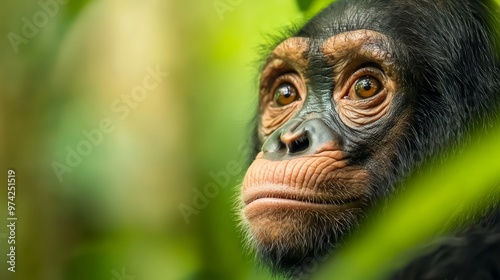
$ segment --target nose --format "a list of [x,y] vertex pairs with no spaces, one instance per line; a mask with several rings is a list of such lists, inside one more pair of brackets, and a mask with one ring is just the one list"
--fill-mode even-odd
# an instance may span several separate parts
[[301,129],[296,131],[287,131],[282,134],[279,139],[283,144],[286,148],[288,154],[299,153],[308,149],[310,145],[309,138],[309,131],[306,129]]
[[262,148],[265,157],[281,159],[285,157],[292,157],[298,155],[316,154],[328,150],[334,150],[339,149],[340,144],[340,136],[322,120],[318,118],[306,120],[291,120],[282,127],[271,134],[264,144]]

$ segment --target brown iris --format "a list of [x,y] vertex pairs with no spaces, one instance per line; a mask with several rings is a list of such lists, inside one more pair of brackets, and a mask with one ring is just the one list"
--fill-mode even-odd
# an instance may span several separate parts
[[373,96],[377,94],[381,89],[381,85],[379,81],[375,78],[370,76],[366,76],[361,78],[360,78],[356,81],[354,86],[354,90],[356,94],[359,98],[368,98]]
[[274,101],[276,105],[281,106],[285,106],[297,100],[299,96],[297,92],[297,90],[292,84],[288,83],[283,83],[275,90],[274,97]]

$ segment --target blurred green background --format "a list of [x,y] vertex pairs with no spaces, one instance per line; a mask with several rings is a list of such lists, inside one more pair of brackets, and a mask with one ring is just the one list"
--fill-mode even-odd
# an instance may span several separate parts
[[[0,5],[0,34],[4,34],[0,46],[1,130],[0,169],[6,178],[8,168],[14,168],[17,174],[17,262],[15,275],[6,270],[8,229],[0,230],[0,279],[126,279],[128,275],[140,279],[269,279],[265,272],[255,268],[252,254],[245,252],[238,228],[234,202],[247,160],[244,141],[249,132],[248,124],[256,107],[256,68],[259,45],[266,42],[265,36],[304,16],[295,0],[266,1],[206,0],[171,1],[157,0],[125,1],[59,0],[23,1],[3,1]],[[193,206],[194,189],[203,192],[206,185],[218,181],[209,174],[221,174],[232,170],[228,182],[219,183],[219,193],[214,195],[186,220],[179,208],[181,204]],[[153,70],[169,74],[156,80],[148,78]],[[136,88],[145,81],[157,85],[145,91]],[[113,129],[110,133],[99,132],[102,120]],[[1,191],[1,205],[7,205],[7,191]],[[3,222],[7,214],[6,207],[1,206],[0,217]],[[87,134],[96,142],[89,145]]]
[[[237,225],[236,198],[246,164],[248,151],[245,141],[249,134],[249,122],[256,108],[258,46],[266,42],[266,37],[291,24],[302,22],[330,1],[256,0],[185,0],[186,1],[143,0],[140,1],[82,0],[5,1],[0,4],[0,169],[7,179],[7,169],[15,168],[17,181],[16,203],[17,229],[16,274],[6,271],[8,229],[0,224],[0,279],[79,280],[80,279],[155,280],[158,279],[269,279],[271,276],[257,266],[253,256],[245,247]],[[428,211],[444,207],[431,201],[427,205],[420,200],[404,204],[412,213],[387,219],[396,222],[382,229],[374,229],[374,238],[347,252],[342,266],[346,274],[362,271],[369,274],[383,262],[390,262],[406,246],[418,243],[432,232],[432,226],[440,224],[456,205],[450,204],[442,215],[432,215],[432,219],[413,205],[427,206]],[[499,160],[489,160],[488,168],[476,167],[474,177],[462,172],[465,168],[458,160],[448,171],[455,176],[434,178],[430,184],[425,177],[415,184],[443,186],[443,193],[433,197],[448,196],[446,186],[457,193],[475,190],[467,196],[471,201],[485,191],[490,181],[498,178]],[[416,226],[422,229],[406,240],[397,234],[408,230],[408,221],[429,220],[429,227]],[[475,153],[465,160],[483,159],[500,153],[493,140],[483,154]],[[0,191],[0,221],[7,221],[7,190]],[[456,192],[457,184],[480,175],[484,180],[464,185],[462,192]],[[427,197],[417,192],[413,197]],[[384,258],[377,253],[385,250]]]

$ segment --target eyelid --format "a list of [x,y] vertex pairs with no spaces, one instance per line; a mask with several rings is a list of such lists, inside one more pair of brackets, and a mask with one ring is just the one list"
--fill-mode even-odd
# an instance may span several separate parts
[[262,74],[260,84],[261,88],[268,92],[278,78],[289,73],[294,73],[295,69],[289,62],[283,59],[275,58],[270,58],[269,60],[263,68],[261,74]]
[[383,80],[385,75],[383,69],[377,66],[378,65],[373,64],[369,64],[361,67],[359,69],[352,73],[348,79],[348,81],[356,80],[362,76],[372,76],[378,79]]
[[274,80],[270,88],[270,92],[273,93],[281,84],[286,83],[290,83],[295,86],[296,82],[294,77],[293,76],[297,73],[292,72],[288,72],[280,75],[276,78]]

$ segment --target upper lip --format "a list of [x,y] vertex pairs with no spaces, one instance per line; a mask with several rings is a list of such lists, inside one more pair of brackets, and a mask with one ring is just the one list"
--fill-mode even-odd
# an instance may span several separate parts
[[243,195],[243,200],[246,206],[247,205],[259,199],[266,198],[272,198],[292,200],[309,203],[316,204],[338,205],[352,203],[358,201],[360,197],[349,196],[345,195],[341,196],[337,195],[337,196],[327,194],[323,194],[315,193],[311,191],[306,192],[304,191],[292,189],[284,187],[273,187],[269,188],[267,187],[265,188],[257,188],[253,190],[246,190]]

